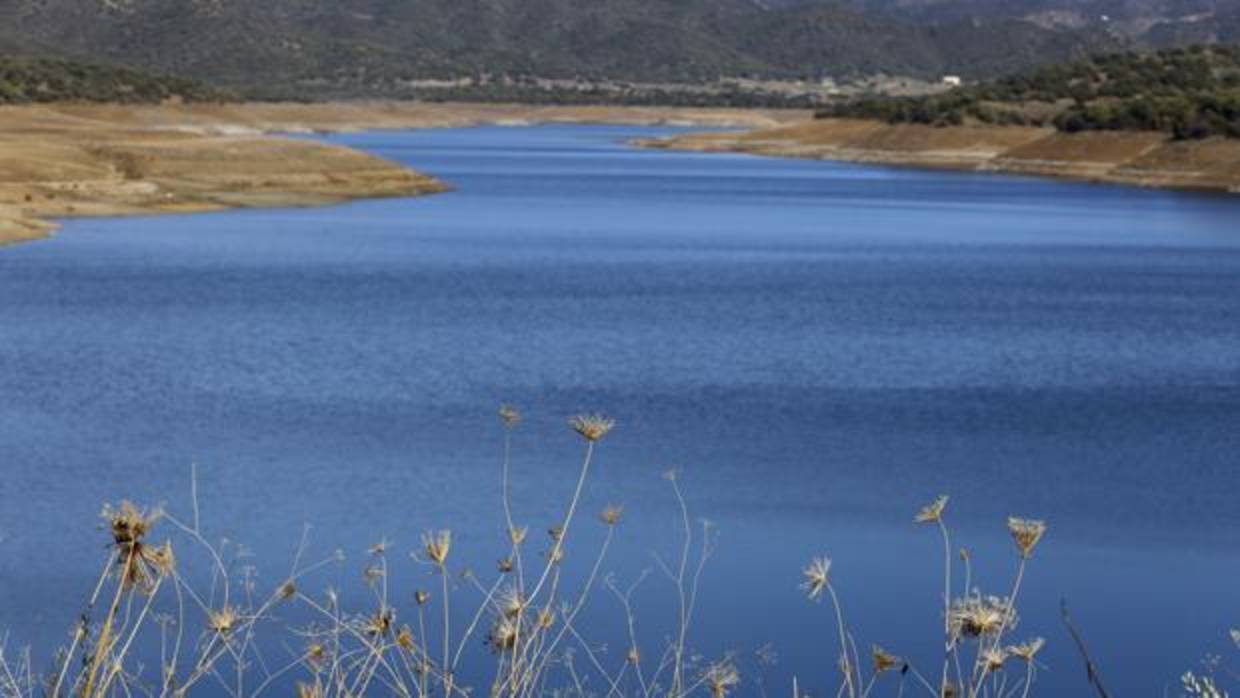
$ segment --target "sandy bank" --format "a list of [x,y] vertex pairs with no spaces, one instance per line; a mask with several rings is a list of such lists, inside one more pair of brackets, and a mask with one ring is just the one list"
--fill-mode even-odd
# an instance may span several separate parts
[[875,121],[827,119],[741,133],[689,134],[675,138],[644,141],[645,146],[708,152],[736,152],[766,155],[1050,176],[1153,187],[1240,193],[1240,140],[1216,138],[1198,141],[1177,141],[1157,132],[1091,132],[1067,134],[1050,129],[1017,127],[958,127],[940,128],[909,124],[891,125]]
[[65,104],[0,107],[0,244],[43,238],[55,227],[47,220],[68,217],[197,211],[250,206],[311,206],[364,197],[406,196],[444,191],[444,184],[398,164],[346,148],[268,134],[467,126],[481,124],[587,123],[670,124],[771,128],[808,118],[807,113],[756,110],[441,104],[398,102],[355,102],[318,104],[250,103],[140,106]]

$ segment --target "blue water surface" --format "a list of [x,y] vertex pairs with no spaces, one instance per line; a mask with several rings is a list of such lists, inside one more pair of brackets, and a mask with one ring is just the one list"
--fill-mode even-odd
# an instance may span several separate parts
[[[863,654],[872,642],[933,668],[941,651],[942,548],[934,530],[912,525],[917,508],[947,492],[954,545],[971,549],[977,587],[1006,594],[1017,560],[1003,525],[1010,514],[1047,519],[1051,528],[1029,568],[1015,640],[1045,635],[1045,695],[1087,695],[1083,667],[1057,617],[1065,597],[1115,695],[1160,695],[1207,652],[1227,652],[1226,630],[1240,621],[1240,200],[1009,177],[633,149],[625,140],[670,132],[640,127],[553,126],[349,134],[327,138],[409,164],[453,184],[452,194],[315,208],[68,222],[53,240],[0,249],[0,627],[45,659],[65,638],[97,576],[107,537],[95,528],[100,505],[126,497],[187,511],[191,463],[198,464],[203,519],[213,534],[247,546],[263,583],[278,584],[307,521],[312,556],[344,550],[335,585],[359,588],[366,547],[387,536],[400,563],[390,582],[399,603],[437,579],[405,557],[428,527],[455,530],[454,561],[489,577],[504,549],[498,492],[503,433],[494,411],[502,401],[520,405],[526,418],[513,437],[516,516],[536,532],[556,521],[574,483],[583,444],[564,424],[577,411],[606,411],[619,425],[601,444],[569,555],[581,573],[603,534],[594,514],[610,501],[627,507],[605,567],[621,585],[652,569],[638,596],[643,640],[656,654],[670,627],[674,596],[657,560],[675,556],[678,511],[663,472],[676,466],[694,517],[710,518],[719,538],[702,580],[693,644],[708,656],[772,649],[777,661],[745,661],[745,694],[786,693],[794,675],[811,695],[831,695],[836,680],[832,614],[797,591],[802,566],[814,555],[831,555],[838,589]],[[598,594],[585,613],[603,656],[622,664],[621,613],[613,596]]]

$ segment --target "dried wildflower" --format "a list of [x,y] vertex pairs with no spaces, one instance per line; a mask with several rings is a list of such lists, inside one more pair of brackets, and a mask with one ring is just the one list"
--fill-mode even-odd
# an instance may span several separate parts
[[390,631],[395,618],[395,614],[393,610],[389,608],[381,608],[373,615],[368,620],[365,626],[365,631],[368,635],[381,637],[387,635]]
[[399,647],[408,651],[412,651],[415,647],[412,631],[408,625],[402,626],[397,635],[396,642]]
[[818,600],[829,585],[829,575],[832,561],[826,557],[817,557],[802,571],[805,580],[801,586],[811,600]]
[[704,677],[705,682],[710,690],[712,698],[724,698],[730,690],[739,684],[740,677],[735,665],[730,662],[724,662],[711,665],[707,670]]
[[104,507],[102,515],[109,527],[118,554],[116,560],[121,569],[120,574],[123,584],[128,587],[137,587],[144,591],[151,591],[155,580],[171,572],[176,565],[170,542],[154,549],[143,542],[162,514],[157,509],[146,513],[130,502],[124,501],[115,508],[110,505]]
[[487,637],[487,643],[495,652],[502,652],[514,649],[520,634],[517,619],[504,616],[500,616],[493,625]]
[[520,546],[526,539],[528,531],[528,527],[520,527],[514,526],[510,528],[508,532],[511,543],[515,546]]
[[156,571],[161,575],[169,575],[175,568],[175,557],[170,540],[165,542],[163,545],[153,549],[149,548],[145,548],[143,552],[143,559],[147,563]]
[[630,647],[626,655],[627,662],[635,665],[640,664],[641,658],[641,654],[638,648],[634,646],[635,647]]
[[620,505],[609,505],[600,513],[600,518],[607,526],[614,526],[618,524],[624,512],[624,507]]
[[872,648],[872,655],[874,671],[877,674],[881,674],[898,666],[903,662],[900,658],[891,654],[875,644]]
[[1230,636],[1234,643],[1240,648],[1240,629],[1231,629],[1230,632]]
[[230,605],[225,604],[221,609],[208,611],[208,627],[214,632],[219,635],[227,635],[233,631],[239,618],[235,609]]
[[1197,676],[1191,671],[1186,673],[1180,678],[1186,694],[1193,698],[1228,698],[1227,694],[1219,689],[1212,678],[1204,676]]
[[537,615],[537,626],[543,630],[548,630],[554,625],[556,618],[555,612],[549,608],[542,608]]
[[557,544],[548,553],[548,557],[551,564],[561,564],[567,554],[563,546]]
[[615,420],[599,415],[578,415],[569,420],[570,427],[589,442],[597,442],[609,433],[615,425]]
[[993,596],[983,597],[979,595],[971,595],[964,598],[953,601],[950,611],[949,624],[954,637],[974,638],[996,634],[1002,628],[1013,629],[1019,620],[1008,600]]
[[515,428],[521,420],[521,414],[516,408],[507,404],[503,404],[499,409],[498,414],[504,426],[509,429]]
[[949,499],[948,495],[941,495],[935,501],[921,509],[915,517],[914,521],[917,523],[937,523],[941,521],[944,511]]
[[298,698],[323,698],[323,689],[317,684],[309,684],[302,682],[298,682],[297,687],[297,692]]
[[1018,645],[1009,646],[1007,649],[1008,654],[1027,662],[1033,662],[1035,657],[1045,645],[1045,639],[1038,637]]
[[445,564],[451,547],[451,530],[441,530],[437,532],[427,532],[423,534],[422,539],[426,556],[435,564],[442,568]]
[[118,507],[114,508],[110,505],[105,505],[102,516],[108,521],[115,544],[124,551],[128,551],[132,545],[140,543],[160,517],[161,513],[157,511],[145,512],[129,501],[122,501]]
[[295,582],[293,579],[289,579],[282,584],[278,591],[280,598],[288,600],[297,594],[297,587]]
[[1008,528],[1022,557],[1028,559],[1036,546],[1046,532],[1046,525],[1043,521],[1029,520],[1013,517],[1008,518]]
[[321,643],[312,643],[307,647],[305,655],[306,660],[313,666],[317,668],[322,665],[327,653],[326,648]]
[[959,551],[959,557],[962,562],[969,562],[971,558],[971,554],[967,548],[962,547]]
[[497,562],[497,568],[500,573],[505,574],[512,572],[514,565],[512,558],[503,558]]
[[547,531],[548,537],[554,542],[558,542],[562,540],[563,536],[563,527],[559,525],[551,526]]
[[508,617],[516,617],[522,614],[529,604],[523,592],[515,587],[509,587],[500,593],[496,606],[500,615]]
[[368,554],[376,556],[386,554],[389,543],[386,539],[382,539],[377,543],[368,548]]
[[423,606],[430,601],[430,592],[422,590],[416,590],[415,593],[415,601],[419,606]]
[[1001,648],[995,647],[986,650],[982,654],[982,662],[987,672],[996,672],[1002,670],[1004,664],[1009,657],[1007,651]]
[[960,692],[956,684],[950,681],[946,681],[942,687],[942,698],[957,698]]

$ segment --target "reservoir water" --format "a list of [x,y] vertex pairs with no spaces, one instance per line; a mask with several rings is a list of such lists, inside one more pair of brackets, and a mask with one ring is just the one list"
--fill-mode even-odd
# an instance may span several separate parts
[[[345,552],[328,582],[360,598],[366,547],[386,537],[400,562],[390,577],[398,603],[436,579],[406,557],[426,528],[454,529],[454,563],[489,579],[504,548],[498,492],[503,436],[495,408],[510,401],[526,416],[513,438],[516,517],[537,532],[554,522],[573,487],[582,443],[564,424],[569,414],[603,411],[619,422],[600,447],[569,559],[580,572],[603,535],[594,514],[610,501],[626,507],[604,569],[623,585],[649,569],[635,609],[652,654],[668,635],[674,597],[657,561],[674,556],[679,513],[663,472],[675,466],[693,516],[712,520],[718,544],[703,576],[691,644],[709,657],[734,650],[742,660],[743,695],[786,694],[793,676],[815,696],[835,689],[833,616],[800,593],[801,569],[814,555],[831,555],[835,582],[862,653],[874,642],[932,672],[941,650],[942,546],[934,531],[911,523],[916,510],[945,493],[955,546],[968,546],[982,592],[1006,594],[1017,560],[1004,525],[1008,514],[1046,519],[1050,529],[1028,568],[1014,640],[1044,635],[1042,695],[1087,695],[1083,667],[1057,615],[1066,598],[1114,695],[1161,695],[1209,651],[1240,659],[1226,632],[1240,622],[1240,199],[1040,180],[631,148],[626,140],[670,131],[638,127],[551,126],[351,134],[328,138],[415,166],[455,186],[448,195],[317,208],[68,222],[53,240],[0,249],[0,631],[45,659],[64,641],[97,575],[107,536],[97,528],[101,504],[128,498],[185,513],[195,463],[204,522],[214,536],[246,545],[261,584],[278,584],[307,522],[312,555]],[[600,592],[585,611],[603,657],[623,663],[622,614],[613,596]]]

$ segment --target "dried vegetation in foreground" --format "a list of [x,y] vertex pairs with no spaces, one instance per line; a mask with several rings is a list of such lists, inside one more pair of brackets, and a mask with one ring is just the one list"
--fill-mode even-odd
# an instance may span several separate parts
[[[665,475],[678,507],[680,535],[675,558],[657,561],[674,594],[672,630],[657,646],[639,631],[632,599],[646,572],[626,586],[601,571],[625,509],[610,504],[597,516],[606,533],[589,559],[583,581],[573,586],[563,571],[567,540],[582,525],[579,507],[599,446],[616,424],[606,416],[581,415],[568,422],[585,445],[572,496],[559,521],[547,529],[545,547],[534,553],[530,528],[516,521],[511,494],[512,435],[522,421],[519,411],[505,405],[498,414],[506,432],[500,475],[506,554],[489,578],[454,566],[453,534],[448,529],[427,531],[410,557],[429,571],[439,588],[414,590],[410,609],[399,609],[389,589],[390,544],[384,540],[368,549],[362,576],[367,606],[351,610],[339,591],[302,588],[315,572],[343,560],[342,554],[306,562],[307,540],[303,534],[289,575],[271,589],[260,590],[253,568],[239,563],[245,553],[235,545],[211,543],[201,524],[195,484],[188,519],[125,502],[104,508],[102,517],[110,539],[109,551],[79,623],[47,672],[36,670],[28,650],[13,656],[0,647],[0,698],[221,695],[235,697],[294,693],[301,698],[338,698],[373,695],[516,698],[550,695],[654,698],[767,693],[759,680],[745,686],[738,654],[706,659],[691,649],[690,638],[704,569],[716,540],[709,524],[693,525],[675,470]],[[863,656],[833,583],[835,570],[829,557],[814,557],[804,569],[801,588],[811,602],[829,602],[830,640],[822,650],[834,659],[837,698],[919,695],[935,698],[1028,698],[1036,687],[1043,638],[1011,639],[1019,623],[1017,604],[1026,570],[1048,528],[1041,521],[1011,517],[1007,523],[1016,551],[1014,577],[1004,596],[987,594],[973,586],[970,553],[954,549],[946,518],[948,498],[942,495],[915,515],[914,522],[936,531],[943,549],[942,665],[921,668],[876,644]],[[578,618],[592,595],[602,593],[619,605],[627,638],[617,653],[587,638]],[[1227,698],[1218,682],[1225,669],[1217,657],[1205,672],[1182,677],[1183,694],[1200,698]],[[490,651],[488,667],[464,666],[470,644],[482,641]],[[452,612],[454,580],[474,597],[464,614]],[[207,564],[209,572],[183,570],[178,553]],[[1102,698],[1108,695],[1090,662],[1091,681]],[[296,608],[305,622],[290,622],[288,608]],[[793,698],[806,695],[793,679]],[[484,687],[466,683],[483,675]]]

